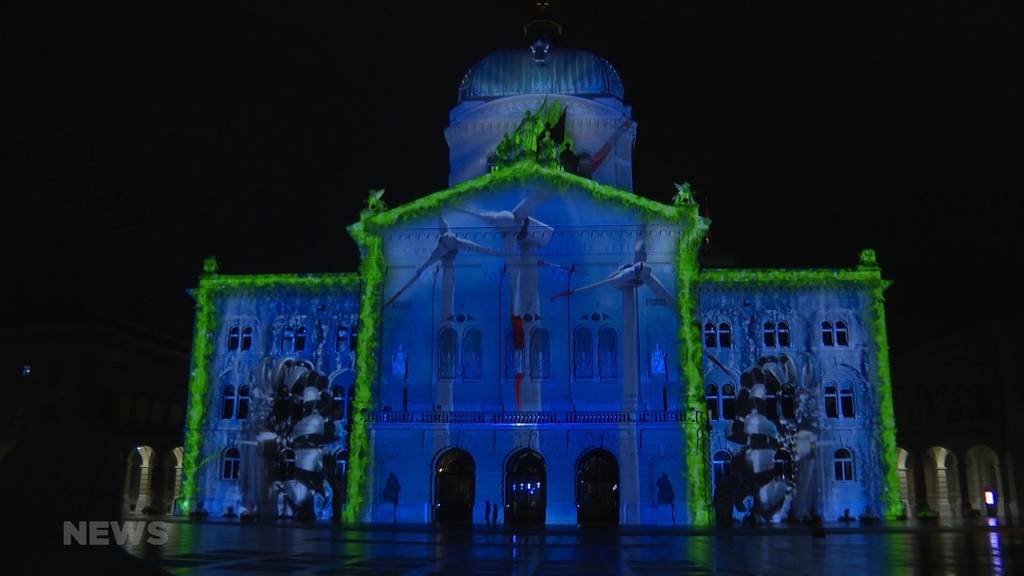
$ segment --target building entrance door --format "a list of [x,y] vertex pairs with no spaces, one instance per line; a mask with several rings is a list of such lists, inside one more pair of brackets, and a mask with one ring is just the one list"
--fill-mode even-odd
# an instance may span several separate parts
[[467,525],[472,523],[472,512],[475,495],[475,464],[470,454],[462,450],[450,450],[439,459],[435,479],[435,521],[443,525]]
[[505,494],[505,522],[509,524],[524,525],[544,525],[546,515],[546,469],[544,461],[540,454],[532,450],[522,450],[513,455],[508,462],[506,471]]
[[576,480],[576,495],[578,515],[578,524],[583,525],[616,525],[619,520],[619,478],[618,465],[614,456],[606,450],[598,449],[587,452],[577,461]]

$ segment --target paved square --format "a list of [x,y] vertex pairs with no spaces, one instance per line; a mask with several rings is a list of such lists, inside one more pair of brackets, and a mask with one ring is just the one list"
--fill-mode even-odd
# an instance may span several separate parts
[[1024,528],[976,526],[917,529],[899,527],[866,529],[833,526],[824,539],[815,539],[803,528],[768,527],[752,531],[721,533],[658,529],[624,528],[585,532],[572,528],[556,527],[540,532],[518,533],[503,528],[491,529],[479,527],[458,532],[444,532],[425,526],[242,525],[225,523],[170,522],[168,543],[160,548],[145,544],[127,550],[173,574],[279,574],[302,575],[344,574],[374,576],[424,576],[450,574],[511,575],[518,576],[748,574],[764,575],[847,574],[1012,574],[1024,572]]

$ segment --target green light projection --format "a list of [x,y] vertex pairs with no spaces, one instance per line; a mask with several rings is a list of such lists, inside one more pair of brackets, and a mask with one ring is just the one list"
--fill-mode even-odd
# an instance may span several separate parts
[[545,99],[536,111],[525,111],[523,119],[513,132],[505,134],[497,146],[494,155],[496,170],[528,159],[550,166],[556,165],[562,152],[572,150],[573,142],[564,131],[564,115],[567,108],[559,101]]
[[251,295],[261,291],[278,290],[329,292],[340,288],[355,289],[360,285],[359,276],[351,273],[306,275],[296,274],[254,275],[219,275],[216,260],[211,257],[204,261],[204,271],[193,294],[196,301],[196,316],[193,339],[186,424],[184,432],[185,437],[181,499],[181,512],[189,513],[197,497],[196,480],[197,472],[210,458],[198,462],[202,439],[203,424],[206,417],[207,394],[217,323],[215,298],[224,295]]
[[686,467],[684,471],[688,484],[687,498],[691,521],[696,526],[708,526],[711,521],[711,500],[708,486],[710,475],[708,450],[705,446],[708,434],[703,416],[705,404],[703,386],[702,353],[697,295],[699,273],[698,252],[710,223],[697,214],[696,203],[679,202],[680,207],[689,206],[689,224],[679,242],[676,261],[678,275],[677,300],[679,319],[678,350],[682,372],[686,382],[685,401],[688,416],[684,420],[685,455]]

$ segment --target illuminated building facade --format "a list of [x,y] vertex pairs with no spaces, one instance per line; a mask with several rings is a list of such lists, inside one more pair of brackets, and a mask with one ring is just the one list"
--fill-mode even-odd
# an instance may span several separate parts
[[684,185],[668,205],[632,193],[632,153],[636,131],[618,74],[610,63],[588,52],[557,48],[540,39],[528,49],[494,53],[467,72],[445,135],[450,147],[450,188],[389,209],[380,193],[372,193],[360,220],[348,228],[363,257],[358,274],[311,276],[221,276],[212,261],[200,282],[186,438],[182,511],[206,510],[213,515],[257,509],[261,515],[382,522],[484,523],[488,510],[504,524],[703,524],[751,516],[766,522],[796,516],[897,515],[900,510],[881,275],[870,250],[857,268],[840,270],[701,270],[697,257],[708,226]]

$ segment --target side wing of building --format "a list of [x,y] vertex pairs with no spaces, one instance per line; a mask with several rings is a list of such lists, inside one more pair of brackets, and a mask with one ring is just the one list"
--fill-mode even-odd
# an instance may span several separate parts
[[209,273],[203,276],[196,291],[197,315],[185,443],[184,512],[202,509],[214,516],[253,512],[265,517],[336,518],[345,497],[346,450],[355,378],[355,343],[358,335],[359,283],[356,275],[275,276],[225,276]]
[[704,349],[704,380],[706,407],[712,429],[709,453],[712,465],[713,504],[718,520],[755,516],[761,522],[818,515],[830,519],[888,514],[895,449],[887,439],[894,436],[884,319],[878,317],[883,283],[876,268],[842,271],[704,270],[700,290],[701,327]]

